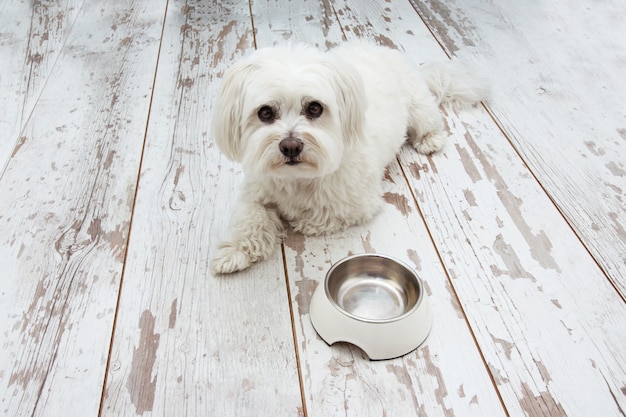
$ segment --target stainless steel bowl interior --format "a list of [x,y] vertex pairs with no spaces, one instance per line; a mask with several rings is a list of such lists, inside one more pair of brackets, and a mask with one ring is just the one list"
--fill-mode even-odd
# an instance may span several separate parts
[[399,261],[386,256],[374,254],[364,254],[349,257],[335,264],[328,273],[325,282],[326,295],[334,305],[347,315],[363,321],[382,322],[397,320],[408,314],[418,306],[421,300],[422,292],[421,282],[413,270]]

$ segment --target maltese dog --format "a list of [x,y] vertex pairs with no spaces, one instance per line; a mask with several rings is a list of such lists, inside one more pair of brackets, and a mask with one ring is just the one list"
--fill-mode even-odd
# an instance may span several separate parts
[[245,269],[254,262],[267,258],[276,250],[287,228],[309,235],[329,233],[370,220],[383,206],[382,180],[386,169],[406,140],[420,153],[429,154],[440,149],[446,138],[439,103],[466,105],[477,103],[485,97],[486,90],[481,84],[450,64],[422,66],[416,71],[398,50],[358,42],[348,43],[324,53],[304,44],[260,49],[227,70],[218,94],[211,132],[219,149],[230,159],[241,163],[245,177],[239,200],[233,213],[228,237],[220,243],[211,260],[211,269],[214,274],[229,273]]

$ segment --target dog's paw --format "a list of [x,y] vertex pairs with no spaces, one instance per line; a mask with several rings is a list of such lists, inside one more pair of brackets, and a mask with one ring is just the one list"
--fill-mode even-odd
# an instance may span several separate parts
[[210,268],[213,274],[228,274],[245,269],[251,265],[252,260],[249,254],[234,246],[223,246],[216,251],[211,260]]
[[446,134],[442,132],[438,131],[436,132],[431,132],[427,134],[423,137],[417,140],[414,140],[413,143],[414,148],[420,153],[428,155],[437,151],[442,148],[446,140]]

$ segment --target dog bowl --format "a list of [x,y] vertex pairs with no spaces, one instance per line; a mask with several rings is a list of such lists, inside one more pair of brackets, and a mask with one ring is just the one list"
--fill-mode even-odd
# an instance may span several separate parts
[[358,346],[373,360],[389,359],[401,356],[414,350],[426,339],[432,326],[432,317],[428,301],[421,281],[412,268],[391,257],[378,254],[360,254],[347,257],[333,265],[325,277],[324,285],[319,285],[313,295],[309,310],[312,323],[316,331],[325,342],[330,345],[337,342],[347,342]]

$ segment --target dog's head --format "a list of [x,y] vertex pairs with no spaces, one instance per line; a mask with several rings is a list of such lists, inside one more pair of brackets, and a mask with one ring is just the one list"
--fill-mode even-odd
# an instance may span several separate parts
[[299,178],[324,176],[338,169],[346,151],[357,143],[362,134],[366,103],[362,79],[351,65],[332,53],[322,53],[313,48],[301,45],[260,49],[246,59],[237,63],[226,72],[218,95],[212,123],[212,134],[219,148],[229,158],[241,163],[248,175]]

